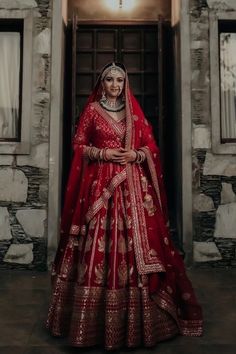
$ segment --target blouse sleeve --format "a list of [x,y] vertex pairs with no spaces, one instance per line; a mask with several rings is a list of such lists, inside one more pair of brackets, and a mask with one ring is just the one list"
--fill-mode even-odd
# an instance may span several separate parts
[[84,111],[78,121],[76,125],[76,132],[73,139],[73,143],[72,141],[74,151],[80,146],[82,147],[87,146],[91,144],[91,140],[93,124],[93,110],[91,106],[89,105]]

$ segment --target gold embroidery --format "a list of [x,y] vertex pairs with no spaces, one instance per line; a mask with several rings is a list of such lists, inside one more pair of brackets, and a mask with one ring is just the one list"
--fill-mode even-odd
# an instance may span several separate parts
[[102,253],[106,252],[105,251],[105,235],[104,235],[99,239],[98,240],[98,251]]
[[[179,332],[186,335],[198,336],[202,334],[202,320],[183,320],[176,318],[176,320],[171,316],[168,307],[164,309],[156,305],[154,301],[150,298],[148,287],[144,286],[139,289],[136,287],[108,290],[100,286],[93,287],[79,286],[74,282],[74,300],[72,303],[70,295],[71,282],[64,281],[59,275],[56,279],[51,305],[48,314],[47,327],[53,335],[60,336],[66,336],[69,332],[69,340],[72,345],[79,347],[97,345],[104,345],[106,349],[116,349],[121,346],[126,342],[129,347],[135,347],[139,346],[141,341],[147,346],[155,345],[159,341],[174,336]],[[68,314],[72,314],[71,321],[66,321]],[[127,326],[124,331],[124,321],[125,317]]]
[[95,178],[95,182],[94,180],[91,187],[91,194],[92,192],[96,186],[98,182]]
[[126,179],[126,169],[123,169],[123,170],[112,178],[107,188],[104,188],[103,191],[102,195],[96,200],[92,206],[91,206],[86,214],[86,219],[88,223],[97,213],[102,207],[106,207],[109,199],[112,195],[113,194],[115,189]]
[[95,265],[95,274],[96,278],[95,281],[94,279],[95,283],[99,284],[103,284],[105,279],[105,267],[104,262],[99,263],[96,267]]
[[158,181],[155,166],[152,157],[151,153],[148,147],[143,147],[139,149],[142,150],[145,154],[146,155],[148,164],[152,179],[153,183],[158,199],[161,208],[162,210],[162,205],[161,201],[159,185]]
[[124,229],[123,220],[120,216],[118,219],[118,223],[117,224],[118,230],[123,231]]
[[68,232],[72,235],[78,235],[79,234],[80,226],[76,225],[72,225],[70,229],[70,232]]
[[86,253],[86,252],[90,251],[93,240],[93,239],[89,234],[86,240],[84,252]]
[[153,249],[150,249],[149,251],[149,255],[153,257],[156,257],[157,256],[157,252]]
[[130,207],[130,202],[128,202],[127,199],[125,203],[126,209],[129,209]]
[[103,216],[101,219],[101,228],[104,230],[108,230],[109,228],[109,221],[107,216]]
[[129,270],[129,276],[131,277],[133,273],[134,269],[134,267],[132,265]]
[[124,237],[121,235],[120,234],[118,241],[118,252],[122,254],[123,256],[126,252],[126,245]]
[[169,241],[167,237],[164,238],[164,243],[167,245],[169,245]]
[[86,216],[85,216],[88,223],[92,219],[102,207],[106,207],[108,199],[111,197],[115,190],[126,178],[126,170],[124,169],[119,173],[112,178],[107,188],[104,188],[103,191],[102,195],[97,199],[89,209],[87,212]]
[[140,177],[139,172],[134,163],[133,165],[127,165],[126,169],[127,171],[127,179],[130,192],[131,204],[132,221],[133,235],[134,248],[136,261],[139,274],[146,274],[150,272],[156,272],[165,271],[165,268],[158,257],[150,257],[148,252],[150,248],[148,240],[146,220],[144,212],[144,208],[142,204],[142,193],[140,183]]
[[125,134],[125,125],[121,124],[120,123],[115,121],[100,105],[98,102],[93,102],[92,104],[101,117],[107,122],[121,139],[123,139]]
[[118,268],[118,279],[119,285],[124,286],[126,285],[128,277],[128,273],[127,264],[124,259],[123,261],[122,259],[122,261]]
[[141,176],[141,182],[143,191],[146,192],[148,191],[148,182],[146,177],[145,176]]
[[154,204],[153,203],[153,199],[151,195],[150,194],[146,194],[144,197],[144,201],[143,204],[147,211],[149,216],[153,216],[156,210],[156,208]]
[[91,220],[89,223],[89,229],[94,229],[96,225],[97,221],[97,218],[95,217],[92,219]]
[[130,229],[132,225],[132,218],[130,216],[126,216],[126,220],[124,221],[126,221],[126,225],[127,229]]
[[133,241],[131,237],[128,237],[128,250],[129,252],[133,250]]

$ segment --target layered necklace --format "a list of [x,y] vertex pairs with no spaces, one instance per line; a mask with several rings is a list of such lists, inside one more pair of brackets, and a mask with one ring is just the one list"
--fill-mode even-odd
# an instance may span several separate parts
[[113,112],[119,112],[123,110],[125,106],[125,102],[120,99],[116,100],[115,102],[110,100],[106,98],[102,98],[100,101],[100,105],[105,109],[108,111]]

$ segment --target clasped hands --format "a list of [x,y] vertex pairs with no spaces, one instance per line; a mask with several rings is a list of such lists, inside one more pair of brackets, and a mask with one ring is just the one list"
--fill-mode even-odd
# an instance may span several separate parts
[[135,161],[137,157],[137,153],[133,150],[132,149],[128,150],[123,148],[116,148],[112,149],[108,148],[107,150],[106,148],[106,157],[107,161],[110,161],[121,164],[122,165],[126,164],[130,162],[134,162]]

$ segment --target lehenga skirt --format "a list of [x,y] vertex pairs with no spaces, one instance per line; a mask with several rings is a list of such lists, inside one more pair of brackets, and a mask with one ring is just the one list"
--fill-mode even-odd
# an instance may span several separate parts
[[[58,251],[60,255],[60,261],[53,264],[52,283],[52,296],[47,321],[47,327],[53,336],[67,336],[70,345],[81,347],[85,346],[102,345],[107,349],[115,349],[121,347],[153,346],[158,342],[179,334],[193,336],[198,336],[202,334],[202,320],[201,309],[196,299],[191,283],[187,277],[182,259],[167,233],[163,235],[162,231],[163,227],[162,220],[150,199],[145,208],[148,232],[154,235],[153,247],[151,251],[157,256],[163,266],[160,271],[147,274],[139,274],[137,266],[137,248],[130,210],[132,201],[126,180],[118,185],[104,207],[101,207],[83,227],[79,235],[62,235]],[[151,186],[149,186],[148,195],[154,196]]]

